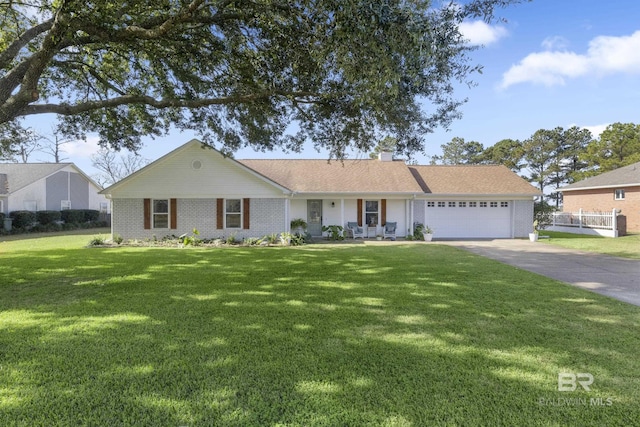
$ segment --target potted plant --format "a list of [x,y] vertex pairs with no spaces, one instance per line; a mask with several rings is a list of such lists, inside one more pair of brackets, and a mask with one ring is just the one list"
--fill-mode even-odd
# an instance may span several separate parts
[[433,237],[433,230],[427,225],[420,223],[414,223],[414,237],[416,240],[431,241]]
[[294,234],[304,235],[305,232],[307,228],[307,223],[304,219],[300,218],[295,218],[297,219],[292,219],[290,223],[291,228],[291,232]]
[[529,233],[529,238],[531,242],[536,242],[538,239],[539,230],[538,227],[538,222],[536,219],[533,223],[533,232],[531,233]]

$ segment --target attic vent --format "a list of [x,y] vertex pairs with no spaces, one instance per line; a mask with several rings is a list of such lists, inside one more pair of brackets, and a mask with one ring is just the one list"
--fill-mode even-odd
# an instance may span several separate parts
[[202,165],[201,161],[199,160],[194,160],[192,163],[192,169],[197,170],[201,169]]

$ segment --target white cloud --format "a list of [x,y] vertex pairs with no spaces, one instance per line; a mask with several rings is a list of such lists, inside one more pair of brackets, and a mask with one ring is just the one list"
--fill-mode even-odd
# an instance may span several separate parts
[[610,125],[608,122],[607,124],[603,124],[590,126],[581,126],[581,128],[589,130],[594,138],[598,138],[603,131]]
[[75,140],[63,145],[61,148],[64,152],[65,157],[74,158],[89,158],[99,150],[100,148],[98,144],[99,138],[97,137],[88,137],[87,141],[79,140]]
[[482,21],[468,21],[462,23],[459,28],[462,35],[466,39],[473,45],[488,45],[496,42],[507,35],[508,31],[504,27],[498,26],[492,26]]
[[569,45],[569,41],[565,38],[560,36],[552,36],[544,39],[541,45],[546,50],[562,50],[566,49]]
[[[528,82],[548,86],[565,84],[566,79],[590,75],[601,76],[609,74],[623,73],[640,74],[640,30],[631,35],[619,37],[599,36],[590,41],[586,54],[579,54],[574,52],[554,50],[543,52],[531,53],[503,74],[501,88],[506,88],[515,84]],[[553,47],[557,48],[556,41],[552,38],[543,43],[543,46]]]
[[637,31],[630,36],[617,37],[603,36],[598,37],[592,40],[589,45],[588,55],[594,63],[594,67],[600,71],[606,73],[626,72],[627,73],[640,73],[640,31]]
[[564,84],[567,77],[573,78],[585,74],[589,68],[589,61],[583,56],[569,52],[542,52],[530,54],[517,65],[510,68],[503,76],[502,87],[505,88],[514,84],[525,82],[529,82],[541,84],[548,86]]

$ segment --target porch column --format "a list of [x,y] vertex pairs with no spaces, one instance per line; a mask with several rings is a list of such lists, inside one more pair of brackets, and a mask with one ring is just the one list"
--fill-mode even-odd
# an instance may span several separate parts
[[408,233],[411,234],[413,233],[414,211],[414,200],[410,199],[406,201],[407,210],[406,208],[407,216],[407,225]]
[[344,198],[341,198],[340,201],[340,221],[341,221],[340,225],[343,227],[345,226],[344,203]]
[[288,232],[291,232],[290,217],[290,197],[288,197],[283,200],[285,200],[284,211],[284,230]]

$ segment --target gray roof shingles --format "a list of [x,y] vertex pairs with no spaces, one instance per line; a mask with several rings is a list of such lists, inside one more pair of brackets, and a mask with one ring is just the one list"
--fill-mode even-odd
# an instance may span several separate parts
[[622,186],[640,186],[640,161],[596,176],[579,181],[561,188],[559,191],[567,191],[600,188],[606,188]]
[[65,167],[71,165],[69,163],[0,163],[0,174],[6,175],[6,183],[0,191],[5,191],[5,194],[14,192],[28,185],[48,176]]

